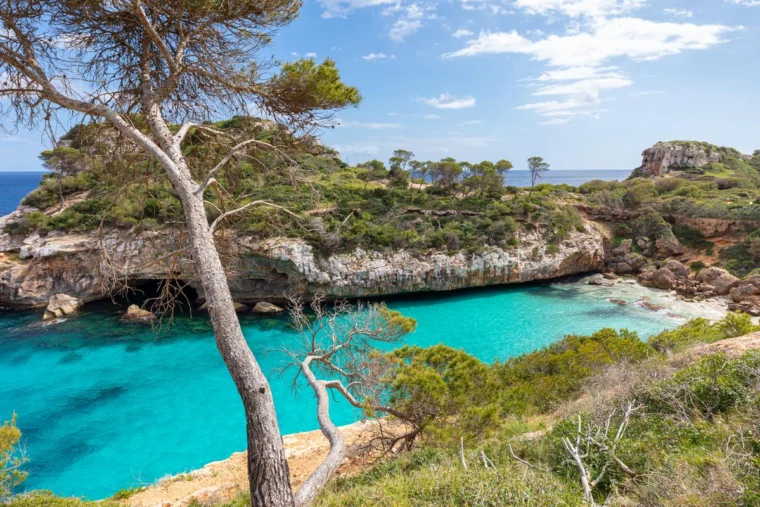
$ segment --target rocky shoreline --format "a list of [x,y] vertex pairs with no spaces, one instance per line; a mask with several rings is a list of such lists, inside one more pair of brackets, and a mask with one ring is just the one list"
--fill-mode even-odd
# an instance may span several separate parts
[[[521,234],[519,246],[509,250],[486,246],[476,253],[439,251],[417,252],[403,250],[382,252],[357,249],[352,252],[321,257],[304,240],[284,238],[255,241],[247,237],[237,237],[224,245],[224,256],[229,259],[229,281],[234,301],[248,305],[263,301],[281,301],[290,294],[306,298],[322,292],[327,298],[353,298],[433,291],[443,291],[496,285],[550,280],[572,275],[600,271],[604,268],[606,232],[601,226],[587,220],[582,231],[573,230],[561,243],[550,248],[539,230]],[[23,238],[0,234],[0,307],[33,308],[46,306],[53,295],[64,294],[85,302],[107,297],[107,287],[115,276],[135,284],[165,279],[168,270],[160,259],[168,252],[176,251],[180,240],[169,229],[135,233],[112,231],[102,235],[95,233],[33,235]],[[183,260],[173,267],[173,276],[188,283],[197,290],[199,303],[204,300],[202,290],[194,281],[194,271],[191,261]]]

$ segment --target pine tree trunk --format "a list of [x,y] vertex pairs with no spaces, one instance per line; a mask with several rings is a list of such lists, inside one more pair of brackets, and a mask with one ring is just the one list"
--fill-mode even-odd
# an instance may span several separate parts
[[178,189],[182,202],[191,250],[199,279],[206,298],[218,349],[234,381],[244,406],[247,426],[248,460],[248,469],[252,506],[293,506],[294,502],[282,438],[280,433],[270,386],[244,338],[234,307],[226,276],[209,227],[202,196],[196,196],[187,185]]

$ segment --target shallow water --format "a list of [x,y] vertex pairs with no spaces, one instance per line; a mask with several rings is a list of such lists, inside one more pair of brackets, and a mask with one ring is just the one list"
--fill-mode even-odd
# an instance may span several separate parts
[[[44,325],[36,312],[0,312],[0,421],[16,411],[30,463],[27,489],[47,488],[59,494],[102,498],[124,488],[154,481],[163,476],[193,469],[245,448],[244,427],[241,404],[215,347],[207,318],[180,318],[170,333],[156,338],[148,328],[118,321],[123,310],[109,304],[90,304],[82,314],[57,324]],[[465,350],[488,362],[535,350],[569,333],[589,333],[602,327],[630,328],[644,337],[682,322],[671,312],[689,313],[688,306],[657,313],[633,305],[622,306],[609,302],[610,297],[633,301],[644,293],[658,297],[658,293],[630,286],[607,289],[576,284],[556,284],[486,289],[389,300],[390,307],[418,320],[418,330],[405,341],[425,346],[442,343]],[[246,316],[241,320],[247,340],[265,370],[271,374],[282,362],[282,357],[271,351],[295,339],[283,319]],[[270,376],[283,434],[316,429],[313,398],[306,390],[297,399],[290,387],[291,378]],[[351,423],[358,414],[343,405],[334,410],[336,423]]]

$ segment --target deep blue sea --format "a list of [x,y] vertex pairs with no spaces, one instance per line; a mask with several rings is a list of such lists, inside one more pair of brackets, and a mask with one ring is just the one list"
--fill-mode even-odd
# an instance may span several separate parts
[[[59,494],[104,498],[123,488],[152,482],[164,476],[198,468],[211,461],[222,459],[245,448],[245,430],[241,404],[216,348],[207,318],[182,316],[169,332],[157,336],[148,328],[119,321],[124,308],[106,302],[88,304],[79,315],[59,323],[42,324],[40,312],[0,311],[0,422],[16,412],[29,459],[27,489],[49,489]],[[602,327],[627,328],[638,331],[642,337],[677,325],[682,321],[667,313],[654,313],[635,305],[621,306],[608,301],[612,297],[635,300],[643,289],[626,285],[613,295],[606,289],[584,285],[558,283],[443,293],[388,299],[388,306],[418,320],[418,329],[405,342],[426,346],[442,343],[465,350],[488,362],[536,350],[568,333],[590,333]],[[283,434],[316,429],[313,398],[307,390],[296,396],[290,386],[291,378],[274,375],[284,358],[274,350],[297,339],[283,319],[245,316],[240,318],[248,342],[269,376]],[[343,404],[334,408],[335,421],[342,424],[355,420],[358,414]],[[8,182],[24,176],[0,174],[3,203],[13,200],[7,196]],[[18,191],[16,202],[29,188]],[[0,208],[9,212],[15,204]],[[40,177],[26,175],[30,182]]]
[[0,172],[0,217],[11,212],[19,205],[20,201],[25,195],[38,186],[44,173],[42,172]]

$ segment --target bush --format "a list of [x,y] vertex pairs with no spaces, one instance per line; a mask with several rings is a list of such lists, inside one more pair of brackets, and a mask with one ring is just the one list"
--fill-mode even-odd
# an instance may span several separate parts
[[653,384],[645,394],[644,402],[650,411],[662,413],[671,413],[684,417],[702,417],[711,419],[717,415],[749,402],[757,395],[757,383],[760,378],[760,352],[750,352],[738,359],[729,360],[722,354],[716,354],[705,357],[696,364],[676,373],[672,378]]
[[653,352],[647,344],[641,341],[636,333],[624,330],[603,329],[589,336],[570,335],[559,341],[538,351],[508,360],[502,364],[494,365],[503,391],[501,397],[505,413],[520,415],[544,412],[569,398],[580,390],[584,380],[609,365],[622,361],[639,361],[649,356]]
[[648,343],[657,350],[662,352],[666,351],[677,352],[696,344],[703,343],[708,343],[744,335],[759,330],[760,326],[755,326],[749,315],[741,313],[729,313],[721,320],[713,323],[703,318],[694,319],[673,330],[667,330],[649,338]]

